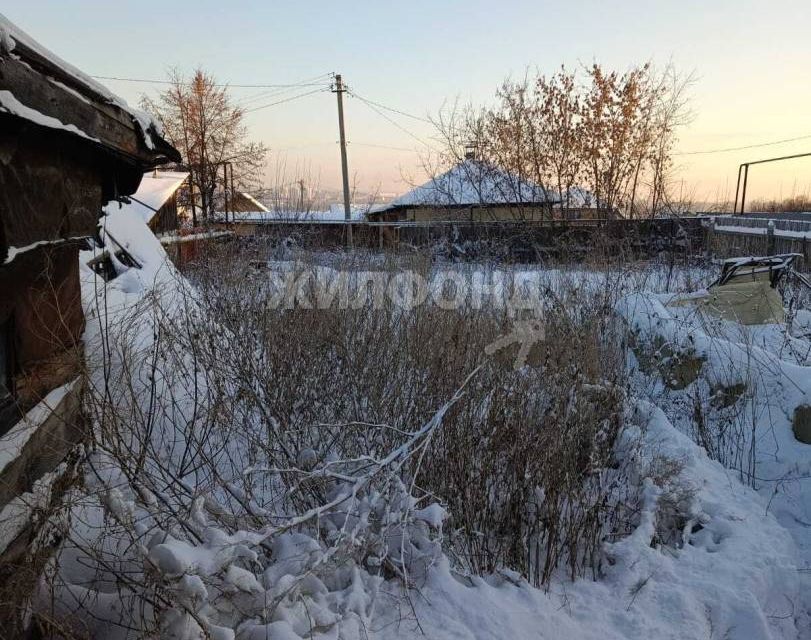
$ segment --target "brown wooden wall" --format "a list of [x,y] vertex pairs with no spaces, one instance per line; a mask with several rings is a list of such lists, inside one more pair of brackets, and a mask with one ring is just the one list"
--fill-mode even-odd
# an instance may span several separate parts
[[156,213],[151,220],[149,224],[150,229],[156,234],[165,233],[175,231],[179,228],[179,222],[177,200],[177,191],[170,198]]
[[[80,364],[80,344],[84,323],[81,301],[78,254],[80,242],[95,233],[103,196],[102,183],[106,180],[103,158],[85,142],[73,140],[68,136],[0,118],[0,136],[0,319],[11,331],[9,362],[13,372],[12,385],[17,407],[15,412],[4,411],[0,434],[50,391],[76,377]],[[19,251],[12,259],[6,257],[10,246]]]
[[14,124],[0,117],[0,244],[0,256],[5,257],[5,246],[23,247],[36,242],[93,235],[102,205],[102,171],[87,150],[71,141],[69,136],[50,134],[32,126]]
[[[47,245],[20,254],[10,263],[0,268],[0,323],[8,322],[12,329],[11,350],[13,392],[17,401],[18,417],[37,403],[53,389],[78,376],[82,359],[81,338],[84,326],[79,277],[78,247],[76,242],[59,245]],[[14,423],[0,425],[0,434]]]

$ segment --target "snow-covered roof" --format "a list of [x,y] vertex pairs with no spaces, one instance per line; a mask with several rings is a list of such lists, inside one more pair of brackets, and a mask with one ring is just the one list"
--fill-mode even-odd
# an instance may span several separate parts
[[[6,55],[18,60],[33,58],[38,62],[59,73],[61,78],[73,86],[69,87],[55,78],[49,77],[51,83],[87,102],[94,99],[114,105],[129,115],[140,130],[147,148],[151,150],[160,145],[161,127],[151,116],[140,110],[129,106],[125,100],[114,94],[106,87],[61,58],[40,44],[6,17],[0,13],[0,56]],[[9,91],[4,91],[0,99],[0,110],[31,121],[43,126],[54,128],[54,119],[24,105]],[[72,125],[65,125],[55,128],[63,128],[72,133],[78,133],[71,130]]]
[[463,206],[467,205],[551,203],[556,201],[555,195],[538,185],[499,169],[485,162],[467,159],[437,177],[393,200],[384,207],[376,210],[381,211],[406,206]]
[[131,203],[125,204],[111,201],[104,210],[112,210],[121,211],[128,215],[134,215],[148,224],[156,213],[170,198],[178,189],[190,174],[186,172],[162,171],[154,171],[145,174],[136,193],[130,196]]
[[266,206],[261,203],[255,198],[249,194],[245,192],[239,192],[239,195],[255,207],[255,212],[264,212],[266,213],[270,211]]
[[[345,217],[343,205],[331,205],[329,210],[299,212],[293,211],[265,211],[237,212],[233,214],[233,220],[237,222],[243,222],[259,224],[276,222],[315,223],[330,224],[345,223]],[[368,207],[364,206],[352,205],[351,210],[351,221],[356,222],[363,221]]]

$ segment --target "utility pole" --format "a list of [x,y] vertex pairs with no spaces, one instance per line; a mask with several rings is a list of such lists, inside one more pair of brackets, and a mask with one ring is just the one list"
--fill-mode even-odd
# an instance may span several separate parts
[[224,175],[223,196],[225,223],[228,224],[228,163],[224,161],[223,166],[223,171]]
[[232,203],[232,222],[235,222],[234,211],[235,213],[234,204],[236,201],[236,195],[234,179],[234,174],[233,163],[229,161],[230,177],[231,203]]
[[304,211],[305,184],[304,180],[302,179],[298,181],[299,188],[300,190],[299,205],[298,209],[299,213],[303,213]]
[[197,216],[195,200],[194,187],[194,175],[193,168],[189,165],[188,189],[189,187],[189,198],[191,206],[192,214],[192,227],[195,228],[197,227]]
[[348,245],[351,249],[353,245],[351,217],[351,209],[349,185],[348,167],[345,132],[343,106],[343,94],[345,90],[342,80],[341,74],[335,74],[335,87],[332,91],[337,94],[337,99],[340,143],[341,155],[345,219],[347,226],[347,239]]

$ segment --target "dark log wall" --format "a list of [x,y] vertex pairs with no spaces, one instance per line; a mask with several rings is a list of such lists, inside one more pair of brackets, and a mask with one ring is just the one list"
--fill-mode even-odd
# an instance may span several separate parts
[[[102,203],[103,163],[85,141],[75,141],[70,137],[0,116],[0,271],[0,323],[8,322],[11,329],[12,389],[17,405],[16,412],[4,412],[0,432],[5,432],[26,411],[36,404],[50,391],[76,377],[80,366],[80,342],[84,324],[81,302],[78,253],[82,238],[94,235]],[[6,263],[9,246],[24,250]]]
[[[0,110],[0,325],[11,348],[3,361],[11,366],[11,400],[4,393],[0,410],[0,435],[6,431],[27,411],[54,389],[76,378],[83,362],[81,340],[84,323],[79,280],[78,240],[94,235],[104,202],[136,192],[144,172],[168,161],[181,162],[180,154],[157,136],[148,142],[133,117],[97,88],[81,81],[18,41],[12,56],[0,49],[0,91],[7,91],[32,114],[10,100]],[[0,502],[29,489],[35,480],[58,465],[72,445],[84,437],[81,418],[80,385],[51,412],[26,445],[21,455],[0,473]],[[40,528],[49,518],[34,518],[0,559],[0,590],[15,594],[15,600],[0,596],[0,638],[22,637],[30,622],[28,600],[48,559],[37,541],[59,540]],[[74,474],[64,474],[52,484],[52,504],[58,506],[62,492],[70,485]],[[10,257],[8,248],[28,249]],[[27,581],[23,577],[23,568],[28,566]]]
[[[86,236],[94,234],[102,203],[102,169],[86,149],[70,140],[70,136],[56,134],[0,116],[0,225],[2,229],[2,239],[6,246],[24,247],[36,242]],[[0,246],[0,255],[5,256],[5,247]]]
[[0,434],[12,426],[21,415],[40,401],[47,393],[77,376],[81,365],[81,338],[84,326],[79,277],[78,247],[75,242],[62,245],[41,247],[19,255],[10,263],[0,268],[0,323],[9,321],[12,328],[11,351],[13,370],[13,391],[17,404],[17,414],[7,417],[7,425],[0,424]]

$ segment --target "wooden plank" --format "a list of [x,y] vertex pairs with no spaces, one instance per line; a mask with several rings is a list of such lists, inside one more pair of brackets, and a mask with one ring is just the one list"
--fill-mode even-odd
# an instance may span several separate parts
[[[56,406],[51,407],[47,416],[29,437],[17,458],[5,465],[0,473],[0,508],[6,505],[17,496],[30,491],[36,481],[44,475],[55,469],[62,461],[70,449],[83,440],[87,431],[80,411],[82,388],[81,381],[77,380]],[[22,422],[13,429],[25,428]]]
[[13,59],[5,59],[0,67],[0,90],[9,90],[20,103],[47,116],[54,118],[66,125],[73,125],[103,146],[150,164],[154,158],[141,141],[141,135],[130,115],[112,104],[103,104],[81,96],[51,81],[23,62]]

